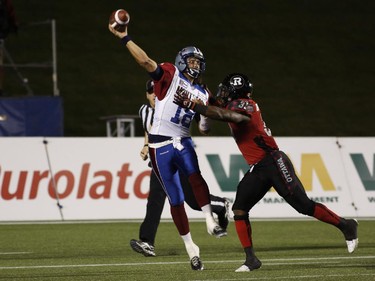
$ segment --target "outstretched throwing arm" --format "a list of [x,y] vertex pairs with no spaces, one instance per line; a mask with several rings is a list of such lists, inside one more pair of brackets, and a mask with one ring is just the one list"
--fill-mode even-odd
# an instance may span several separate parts
[[128,34],[128,26],[126,26],[124,31],[121,31],[123,32],[117,30],[109,24],[108,27],[111,33],[112,33],[117,37],[121,39],[121,40],[126,46],[128,50],[133,57],[139,65],[145,69],[146,71],[150,73],[155,71],[157,67],[157,63],[153,60],[149,58],[145,51],[132,41],[132,40]]

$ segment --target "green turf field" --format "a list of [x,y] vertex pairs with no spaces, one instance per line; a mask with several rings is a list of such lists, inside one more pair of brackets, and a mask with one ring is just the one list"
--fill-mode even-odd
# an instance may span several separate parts
[[305,221],[253,221],[253,237],[258,257],[262,260],[263,264],[261,269],[248,273],[235,273],[234,270],[242,264],[244,256],[235,232],[233,221],[229,226],[228,237],[217,239],[208,235],[203,222],[191,222],[192,237],[200,247],[202,260],[206,270],[199,272],[192,271],[182,242],[178,235],[172,222],[162,222],[159,229],[156,247],[157,257],[145,257],[132,251],[129,246],[129,240],[138,236],[139,222],[78,223],[26,224],[0,224],[0,280],[148,280],[196,280],[338,280],[342,281],[365,280],[375,280],[375,221],[359,220],[359,248],[354,254],[348,254],[344,240],[340,232],[335,228],[316,221],[309,220]]

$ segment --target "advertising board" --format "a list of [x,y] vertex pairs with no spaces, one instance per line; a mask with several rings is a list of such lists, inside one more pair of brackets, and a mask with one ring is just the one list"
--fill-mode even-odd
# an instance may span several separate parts
[[[0,221],[69,220],[114,219],[142,219],[145,213],[149,184],[150,169],[147,162],[141,160],[139,153],[143,143],[143,138],[27,138],[0,138]],[[275,138],[281,148],[291,159],[309,197],[326,205],[341,216],[350,217],[375,217],[375,138],[295,137]],[[209,186],[212,194],[234,199],[237,185],[248,168],[232,138],[228,137],[194,137],[201,171]],[[272,188],[261,201],[251,211],[250,216],[254,218],[300,218],[304,217],[287,204]],[[186,208],[190,218],[203,218],[202,213]],[[170,218],[168,201],[161,218]]]

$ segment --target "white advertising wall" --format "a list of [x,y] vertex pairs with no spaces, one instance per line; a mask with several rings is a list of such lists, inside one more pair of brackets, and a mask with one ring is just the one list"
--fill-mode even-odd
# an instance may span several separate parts
[[[139,153],[143,143],[143,138],[0,138],[0,221],[70,220],[113,219],[140,219],[144,217],[147,198],[150,170],[146,162],[141,160]],[[286,137],[276,139],[280,147],[291,159],[309,197],[326,205],[341,216],[350,217],[375,217],[375,138],[336,138],[332,137],[310,138]],[[234,199],[237,184],[248,168],[231,137],[194,137],[201,170],[210,188],[212,194]],[[303,218],[271,189],[250,213],[252,218]],[[203,218],[202,214],[187,207],[190,218]],[[161,217],[170,218],[168,202]]]

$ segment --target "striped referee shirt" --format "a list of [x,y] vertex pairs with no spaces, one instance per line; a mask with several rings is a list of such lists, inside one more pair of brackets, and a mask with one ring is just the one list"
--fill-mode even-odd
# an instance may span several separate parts
[[155,110],[148,104],[143,104],[140,108],[139,113],[144,131],[145,131],[148,135],[153,123],[153,119]]

